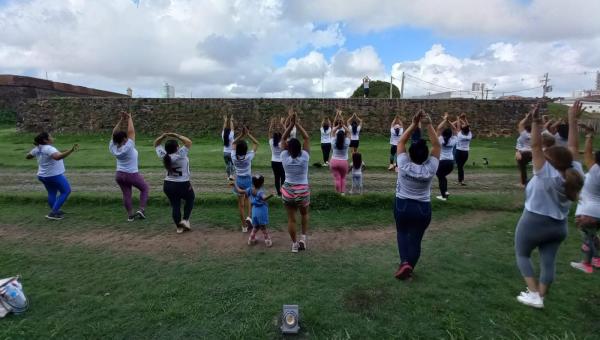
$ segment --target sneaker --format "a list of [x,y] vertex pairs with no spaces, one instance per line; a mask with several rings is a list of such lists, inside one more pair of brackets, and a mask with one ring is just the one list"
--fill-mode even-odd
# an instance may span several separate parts
[[540,296],[538,292],[533,292],[528,291],[524,292],[521,292],[519,296],[517,296],[517,300],[521,303],[528,306],[535,308],[543,308],[544,306],[543,298]]
[[388,171],[390,171],[394,170],[394,167],[396,167],[392,164],[391,163],[388,167]]
[[231,176],[229,176],[228,179],[229,182],[233,182],[234,178]]
[[411,277],[413,269],[411,265],[407,263],[404,263],[400,265],[398,269],[394,275],[397,279],[401,280],[405,280]]
[[65,217],[64,216],[57,212],[51,212],[44,216],[48,219],[55,220],[61,220]]
[[459,185],[462,186],[466,186],[466,183],[462,182],[458,182]]
[[299,245],[298,249],[302,251],[307,249],[307,241],[306,237],[303,237],[298,243]]
[[593,258],[592,259],[592,263],[591,261],[592,267],[596,268],[600,268],[600,257],[595,257]]
[[253,245],[257,243],[256,238],[252,237],[250,237],[247,242],[247,243],[249,246]]
[[135,217],[138,217],[140,219],[145,219],[146,217],[144,213],[144,210],[141,209],[137,211],[136,210]]
[[448,198],[449,195],[450,197],[450,194],[447,190],[445,193],[445,197]]
[[130,222],[134,221],[135,219],[135,215],[130,215],[129,217],[128,215],[127,221]]
[[180,223],[180,224],[184,230],[185,231],[191,231],[191,228],[189,220],[182,220]]
[[247,217],[245,220],[245,229],[247,230],[243,232],[247,232],[247,231],[252,229],[253,227],[252,221],[250,217]]
[[242,231],[243,233],[247,233],[248,232],[248,228],[244,225],[242,225]]
[[447,201],[447,198],[446,198],[442,196],[436,196],[436,199],[443,201]]
[[577,269],[586,273],[589,274],[593,273],[593,269],[591,264],[587,263],[579,262],[571,262],[570,265],[575,269]]
[[266,247],[271,247],[272,245],[272,241],[269,237],[268,239],[265,239],[265,243]]
[[294,253],[298,253],[299,248],[299,244],[298,242],[294,242],[293,244],[292,242],[291,252]]

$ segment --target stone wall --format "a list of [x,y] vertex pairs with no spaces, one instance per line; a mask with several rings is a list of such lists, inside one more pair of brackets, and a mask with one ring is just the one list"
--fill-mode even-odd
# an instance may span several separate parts
[[107,132],[111,130],[118,119],[118,113],[122,110],[129,110],[134,113],[135,126],[138,131],[155,134],[165,131],[174,131],[196,135],[217,134],[222,127],[222,115],[233,114],[239,125],[245,124],[258,135],[264,135],[267,131],[269,117],[285,115],[289,107],[293,106],[299,114],[302,124],[310,131],[316,131],[323,117],[333,117],[336,108],[343,110],[346,117],[355,112],[365,121],[364,132],[369,133],[388,134],[391,119],[398,113],[408,122],[413,113],[422,108],[431,113],[434,122],[438,122],[442,113],[446,111],[453,115],[462,112],[466,112],[471,125],[478,134],[492,136],[513,134],[517,124],[527,110],[530,101],[520,101],[456,99],[439,100],[357,99],[149,99],[84,97],[86,98],[52,98],[29,100],[22,103],[17,110],[17,128],[22,131],[36,132],[44,130],[58,132]]

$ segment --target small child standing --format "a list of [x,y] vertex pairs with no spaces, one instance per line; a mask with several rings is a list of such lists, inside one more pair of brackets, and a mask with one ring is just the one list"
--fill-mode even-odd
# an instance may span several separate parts
[[352,161],[350,164],[349,171],[352,175],[352,186],[350,194],[355,194],[353,193],[362,194],[363,192],[363,177],[362,173],[365,168],[365,164],[362,160],[362,155],[358,152],[352,153]]
[[249,198],[252,208],[252,221],[246,220],[247,226],[251,231],[248,241],[248,245],[256,244],[256,234],[260,228],[262,231],[266,247],[272,247],[272,241],[268,232],[267,227],[269,223],[268,201],[274,194],[265,195],[263,188],[264,178],[262,175],[257,174],[252,177],[252,187],[245,190],[235,186],[236,190],[241,194],[245,194]]

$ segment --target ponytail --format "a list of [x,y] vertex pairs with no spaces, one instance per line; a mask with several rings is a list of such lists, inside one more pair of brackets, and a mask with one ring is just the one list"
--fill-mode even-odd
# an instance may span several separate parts
[[341,129],[339,129],[336,134],[336,140],[335,145],[336,149],[341,150],[344,148],[345,140],[345,131]]
[[230,143],[229,136],[231,131],[230,128],[225,128],[223,131],[223,144],[225,147],[229,147]]
[[166,170],[170,173],[170,172],[172,168],[172,162],[171,158],[169,154],[168,154],[163,157],[163,164]]
[[584,176],[572,167],[565,170],[565,181],[564,186],[565,190],[565,194],[569,200],[574,202],[578,201],[579,194],[584,184]]
[[447,129],[443,130],[442,135],[444,142],[443,141],[443,146],[447,146],[448,143],[453,134],[451,129],[449,128],[445,128]]

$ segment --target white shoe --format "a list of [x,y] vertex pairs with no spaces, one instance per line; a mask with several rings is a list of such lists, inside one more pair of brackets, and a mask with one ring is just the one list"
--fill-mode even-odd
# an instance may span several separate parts
[[447,199],[441,196],[436,196],[437,199],[442,201],[446,201]]
[[242,232],[245,233],[249,232],[248,231],[248,228],[244,225],[240,228],[242,228]]
[[450,194],[447,190],[445,194],[447,196],[449,196]]
[[527,291],[523,292],[522,291],[518,297],[517,295],[517,300],[521,303],[528,306],[535,308],[539,308],[540,309],[544,307],[544,304],[543,299],[539,294],[538,292],[531,292],[527,290]]
[[583,272],[588,274],[592,274],[593,272],[593,268],[591,264],[587,264],[587,265],[581,262],[571,262],[570,265],[575,269],[577,269]]
[[298,249],[301,250],[306,250],[307,248],[307,241],[306,237],[302,237],[300,241],[298,242],[299,246]]
[[190,231],[191,229],[191,228],[189,220],[182,220],[180,223],[181,226],[183,227],[184,231]]
[[299,248],[299,244],[298,242],[294,242],[292,245],[291,252],[294,253],[298,253]]
[[270,239],[265,239],[265,243],[266,247],[271,247],[272,245],[272,240]]

